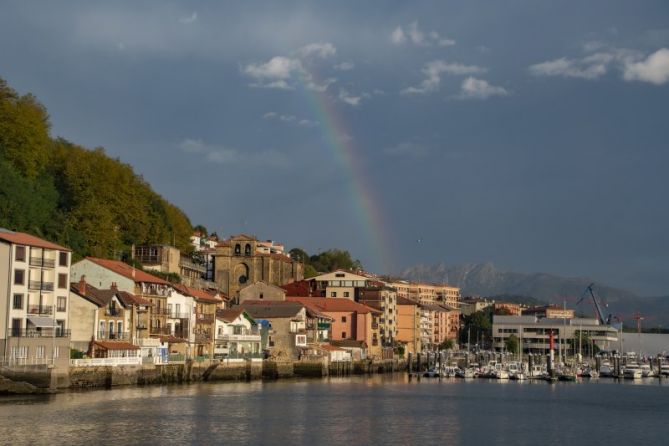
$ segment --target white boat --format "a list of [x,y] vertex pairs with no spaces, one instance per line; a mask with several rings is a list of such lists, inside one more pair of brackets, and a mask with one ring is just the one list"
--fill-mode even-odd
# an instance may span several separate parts
[[642,369],[640,368],[638,364],[634,363],[628,363],[625,367],[623,371],[623,377],[626,379],[639,379],[643,377]]
[[597,371],[588,367],[583,369],[581,373],[581,377],[586,378],[595,378],[599,377],[599,375]]
[[504,379],[509,379],[509,374],[506,370],[500,369],[493,371],[494,378],[499,379],[506,380]]
[[545,369],[542,365],[534,364],[530,369],[528,374],[530,378],[542,378],[545,374],[546,373]]
[[475,377],[475,373],[473,369],[469,368],[465,368],[467,369],[458,369],[456,372],[456,376],[462,378],[467,378],[465,379],[473,378]]
[[607,361],[603,361],[600,366],[599,373],[600,377],[612,377],[614,373],[614,370],[612,365]]
[[660,370],[660,374],[663,376],[669,376],[669,364],[662,364]]
[[435,369],[431,368],[429,369],[423,373],[423,377],[432,378],[439,377],[441,376],[439,371],[438,371]]
[[443,377],[455,377],[457,372],[458,368],[457,366],[443,366],[441,372]]
[[647,364],[641,364],[640,368],[642,372],[642,377],[646,378],[651,377],[655,377],[656,375],[655,371],[652,369],[651,365]]

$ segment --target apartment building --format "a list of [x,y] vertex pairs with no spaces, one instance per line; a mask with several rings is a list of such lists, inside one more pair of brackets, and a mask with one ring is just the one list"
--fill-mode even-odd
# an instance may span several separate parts
[[0,357],[5,364],[52,364],[56,367],[67,367],[69,359],[69,346],[68,303],[70,272],[71,250],[29,234],[0,229],[0,300]]

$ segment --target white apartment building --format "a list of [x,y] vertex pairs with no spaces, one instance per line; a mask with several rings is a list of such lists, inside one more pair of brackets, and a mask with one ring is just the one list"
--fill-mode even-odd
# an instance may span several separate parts
[[59,368],[68,366],[69,360],[68,303],[70,272],[71,250],[29,234],[11,231],[0,228],[0,360],[7,364],[51,364]]

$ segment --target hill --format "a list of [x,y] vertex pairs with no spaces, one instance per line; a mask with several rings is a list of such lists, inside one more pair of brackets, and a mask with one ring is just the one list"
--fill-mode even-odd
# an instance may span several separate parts
[[89,255],[104,257],[117,257],[120,252],[128,251],[132,244],[157,243],[174,243],[182,249],[188,250],[192,226],[187,216],[178,208],[157,194],[129,165],[109,157],[102,148],[89,150],[61,138],[51,138],[47,110],[30,94],[20,95],[0,78],[0,227],[32,233],[72,248],[77,257]]

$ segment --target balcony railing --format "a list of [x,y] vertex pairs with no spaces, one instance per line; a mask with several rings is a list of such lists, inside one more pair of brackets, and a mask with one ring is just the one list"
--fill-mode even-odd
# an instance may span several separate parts
[[215,314],[213,313],[196,313],[196,321],[199,323],[210,323],[214,322],[215,318]]
[[105,311],[105,316],[120,317],[123,315],[123,310],[115,308],[107,308]]
[[39,315],[52,315],[53,313],[53,305],[29,305],[28,304],[27,309],[28,314]]
[[53,268],[55,265],[55,260],[53,259],[46,259],[48,258],[43,259],[39,257],[31,257],[30,260],[30,266],[40,267]]
[[183,313],[171,312],[167,312],[168,318],[175,319],[190,319],[191,315],[191,313]]
[[260,334],[223,334],[218,336],[217,335],[217,340],[226,341],[260,341]]
[[159,327],[161,328],[155,327],[151,327],[150,330],[150,334],[153,335],[170,335],[171,333],[170,329],[166,327]]
[[196,332],[195,337],[195,342],[198,343],[207,343],[212,342],[213,338],[211,334],[203,333],[197,334]]
[[8,330],[8,337],[31,338],[69,338],[71,333],[70,330],[54,329],[12,329],[14,328]]
[[129,340],[130,338],[130,333],[126,332],[120,332],[122,333],[114,332],[111,333],[107,332],[98,332],[97,340]]
[[33,290],[52,291],[54,290],[54,283],[52,282],[44,282],[37,280],[30,280],[29,283],[29,289]]

